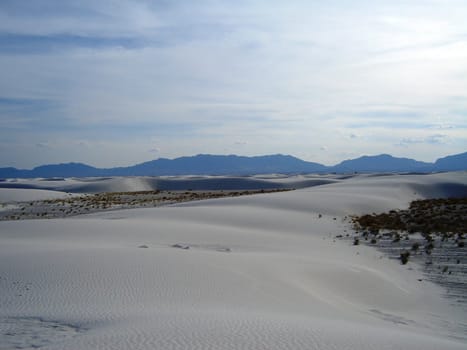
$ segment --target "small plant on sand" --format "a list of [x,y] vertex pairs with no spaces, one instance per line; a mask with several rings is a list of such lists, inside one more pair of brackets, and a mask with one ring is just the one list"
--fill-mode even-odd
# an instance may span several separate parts
[[432,238],[431,234],[428,233],[423,235],[426,241],[429,242],[433,242],[433,236]]
[[408,261],[410,256],[410,252],[408,251],[404,251],[400,253],[400,258],[401,262],[403,265],[407,264]]
[[431,254],[431,250],[435,249],[434,248],[434,246],[433,242],[429,242],[425,247],[425,249],[427,253],[430,252]]
[[401,237],[399,233],[395,232],[397,233],[394,233],[393,237],[393,241],[391,242],[395,243],[400,242]]

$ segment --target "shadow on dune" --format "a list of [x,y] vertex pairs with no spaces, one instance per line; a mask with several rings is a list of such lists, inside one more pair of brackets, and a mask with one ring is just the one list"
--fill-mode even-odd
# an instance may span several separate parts
[[430,198],[444,198],[451,197],[456,198],[467,197],[467,185],[457,183],[441,182],[443,183],[429,184],[413,184],[412,187],[418,193],[425,197]]
[[73,193],[91,193],[114,192],[149,191],[153,190],[174,191],[184,191],[188,190],[201,191],[210,191],[223,190],[227,191],[236,190],[259,190],[288,189],[292,188],[296,189],[324,185],[334,183],[338,180],[328,178],[324,179],[300,179],[288,181],[280,181],[284,178],[261,179],[252,177],[184,177],[171,178],[149,177],[116,177],[114,178],[93,178],[73,179],[74,183],[68,183],[66,181],[45,181],[38,184],[25,182],[11,183],[0,183],[0,188],[35,189],[59,191]]

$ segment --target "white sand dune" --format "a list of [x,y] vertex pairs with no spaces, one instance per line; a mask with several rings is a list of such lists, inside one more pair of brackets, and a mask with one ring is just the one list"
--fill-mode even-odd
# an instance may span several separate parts
[[333,178],[334,183],[288,192],[187,203],[168,207],[107,212],[66,219],[0,222],[0,349],[41,347],[46,349],[393,349],[465,349],[467,338],[467,316],[464,309],[442,298],[442,288],[424,280],[422,273],[415,264],[401,265],[369,247],[351,247],[348,242],[333,240],[334,236],[348,229],[348,224],[342,221],[343,215],[384,210],[405,206],[414,198],[465,195],[467,188],[466,172],[419,176],[358,176],[340,180]]
[[0,203],[33,201],[62,198],[66,198],[70,195],[65,192],[52,190],[46,190],[30,188],[31,189],[23,188],[0,188]]

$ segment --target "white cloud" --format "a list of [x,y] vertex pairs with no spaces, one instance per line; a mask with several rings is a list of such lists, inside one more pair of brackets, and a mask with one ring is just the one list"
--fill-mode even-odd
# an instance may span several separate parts
[[46,142],[38,142],[37,144],[36,142],[36,147],[41,148],[48,148],[49,146],[50,145]]
[[[381,2],[357,1],[309,2],[257,1],[234,3],[223,1],[213,3],[126,1],[85,1],[75,5],[65,2],[51,2],[53,11],[44,11],[33,4],[10,8],[0,5],[0,34],[13,33],[21,46],[21,35],[51,35],[57,47],[40,52],[11,53],[0,49],[0,97],[53,100],[47,113],[15,114],[0,110],[0,125],[9,127],[9,131],[0,131],[1,138],[17,141],[16,158],[0,151],[0,164],[10,164],[14,158],[26,165],[36,161],[38,151],[29,147],[47,139],[66,139],[71,145],[87,140],[79,155],[64,144],[59,150],[44,152],[40,157],[73,161],[75,157],[95,163],[129,164],[142,159],[157,143],[165,146],[158,154],[168,157],[199,153],[222,153],[227,147],[250,154],[287,153],[309,158],[309,150],[319,150],[325,143],[327,152],[319,152],[314,160],[329,164],[348,154],[399,152],[403,143],[408,156],[427,159],[434,153],[454,153],[466,150],[467,72],[467,6],[461,2],[451,3],[430,1],[430,6],[418,0],[407,3],[401,1]],[[59,40],[73,40],[74,36],[96,38],[89,46]],[[126,38],[139,45],[118,45],[118,40]],[[446,138],[429,138],[438,131]],[[157,135],[157,142],[151,142],[148,135]],[[100,137],[105,145],[98,146],[96,140]],[[348,150],[350,137],[353,150]],[[421,144],[429,144],[425,151]]]
[[405,147],[412,144],[444,144],[450,141],[447,135],[441,134],[433,134],[422,138],[406,138],[402,139],[398,145]]

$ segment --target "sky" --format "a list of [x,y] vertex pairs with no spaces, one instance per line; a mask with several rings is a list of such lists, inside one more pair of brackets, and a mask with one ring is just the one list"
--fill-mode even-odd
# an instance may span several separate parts
[[323,0],[291,1],[137,0],[0,0],[0,167],[32,168],[41,164],[79,162],[100,167],[125,166],[159,158],[172,158],[203,153],[244,155],[287,154],[328,165],[359,156],[385,153],[425,161],[467,151],[467,0]]

